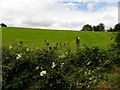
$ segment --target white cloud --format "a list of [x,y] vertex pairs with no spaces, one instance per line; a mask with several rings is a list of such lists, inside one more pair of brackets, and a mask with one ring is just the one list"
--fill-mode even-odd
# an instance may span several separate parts
[[40,27],[38,26],[43,27],[47,27],[51,26],[56,22],[54,20],[49,18],[43,17],[38,17],[34,18],[29,19],[31,18],[29,18],[22,23],[26,25],[29,27]]
[[[103,24],[104,22],[107,28],[113,26],[118,22],[118,11],[117,7],[114,7],[110,6],[99,11],[95,12],[88,12],[80,11],[71,10],[69,7],[75,8],[75,4],[69,3],[70,4],[66,4],[58,3],[57,0],[1,0],[0,3],[0,21],[2,18],[2,22],[6,23],[9,26],[25,27],[38,28],[44,28],[61,29],[78,30],[80,30],[84,24],[87,24],[96,25],[102,22]],[[88,7],[90,11],[93,9],[94,3],[90,3],[88,6]]]
[[89,11],[92,11],[94,7],[95,3],[88,3],[87,8],[88,6]]
[[59,25],[63,27],[64,27],[68,28],[66,27],[73,28],[77,28],[83,25],[85,23],[83,22],[77,22],[73,21],[75,22],[64,22]]

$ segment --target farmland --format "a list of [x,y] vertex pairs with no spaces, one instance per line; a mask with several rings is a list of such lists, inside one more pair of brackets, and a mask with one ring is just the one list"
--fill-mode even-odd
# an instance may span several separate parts
[[69,44],[69,47],[75,48],[75,39],[76,37],[80,37],[80,44],[81,48],[85,45],[89,47],[98,46],[100,48],[106,49],[110,47],[111,40],[113,33],[111,32],[97,32],[81,31],[77,31],[61,30],[55,30],[39,29],[24,28],[10,27],[4,28],[6,27],[2,28],[2,39],[3,43],[2,41],[3,46],[8,46],[12,44],[19,43],[17,42],[21,41],[26,45],[32,48],[40,47],[44,47],[44,43],[46,39],[52,46],[56,44],[56,43],[60,43],[65,44],[63,43]]
[[[97,32],[81,31],[57,30],[37,29],[9,27],[8,27],[2,29],[2,46],[3,44],[2,53],[2,65],[3,89],[6,90],[11,89],[9,88],[16,89],[30,89],[34,90],[36,88],[47,88],[51,90],[53,89],[62,88],[70,88],[68,89],[77,88],[109,88],[111,89],[116,88],[120,88],[120,57],[119,38],[120,34],[118,32],[112,41],[111,38],[114,36],[113,32]],[[75,39],[76,37],[80,37],[80,49],[76,50],[75,48],[76,44]]]

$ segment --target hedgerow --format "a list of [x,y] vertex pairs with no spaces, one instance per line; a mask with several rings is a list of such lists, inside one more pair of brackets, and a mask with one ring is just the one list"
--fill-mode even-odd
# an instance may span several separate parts
[[[3,76],[3,89],[16,89],[35,88],[47,88],[51,89],[62,88],[91,88],[98,84],[99,84],[102,79],[106,78],[106,74],[105,73],[109,72],[114,64],[116,64],[118,59],[120,58],[118,52],[114,54],[112,51],[108,50],[102,50],[97,47],[93,47],[91,48],[85,47],[75,52],[74,52],[70,49],[65,47],[58,44],[52,47],[48,44],[46,44],[45,48],[39,49],[33,49],[33,50],[27,47],[22,43],[19,44],[10,46],[11,47],[3,47],[3,62],[2,60],[3,68],[2,74]],[[116,62],[114,62],[114,58],[115,60]]]

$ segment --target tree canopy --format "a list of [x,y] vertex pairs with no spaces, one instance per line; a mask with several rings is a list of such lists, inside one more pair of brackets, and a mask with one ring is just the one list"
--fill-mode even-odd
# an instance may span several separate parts
[[8,26],[3,23],[1,23],[0,26],[2,27],[6,27]]
[[84,25],[81,31],[92,31],[92,26],[88,24]]
[[98,24],[100,25],[94,26],[92,28],[92,26],[88,24],[84,25],[81,31],[105,31],[105,25],[102,23]]
[[[87,24],[83,26],[81,31],[105,31],[105,25],[102,23],[99,24],[95,26],[92,26],[88,24]],[[116,24],[113,28],[111,27],[108,29],[106,30],[109,32],[119,32],[120,30],[120,23]]]
[[114,26],[114,31],[120,31],[120,23],[119,23]]

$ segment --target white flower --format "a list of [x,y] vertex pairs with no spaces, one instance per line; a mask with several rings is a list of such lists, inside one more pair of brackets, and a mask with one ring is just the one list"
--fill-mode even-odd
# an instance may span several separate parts
[[64,63],[63,64],[62,62],[61,67],[63,67]]
[[36,67],[36,70],[40,69],[39,68],[39,67],[40,66]]
[[93,61],[90,61],[86,64],[88,65]]
[[84,71],[85,75],[87,74],[86,70],[85,73]]
[[26,50],[28,53],[29,49],[29,48],[27,48]]
[[52,68],[54,68],[56,66],[54,61],[53,63],[52,61]]
[[66,55],[68,55],[68,52],[65,52]]
[[46,74],[46,71],[42,71],[41,73],[40,71],[40,76],[44,76],[42,75]]
[[20,54],[17,54],[16,60],[17,59],[18,59],[22,57]]
[[65,57],[65,55],[60,56],[63,57]]
[[10,46],[10,49],[12,49],[12,46]]
[[59,58],[64,58],[65,57],[64,53],[63,55],[59,56]]

